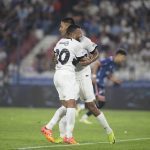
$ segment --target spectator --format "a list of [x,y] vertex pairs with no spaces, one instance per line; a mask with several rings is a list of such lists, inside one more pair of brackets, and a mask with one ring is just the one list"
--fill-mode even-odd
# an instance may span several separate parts
[[7,55],[3,48],[4,47],[0,47],[0,71],[2,71],[4,73],[5,72],[6,62]]
[[35,60],[33,65],[35,70],[39,73],[43,73],[44,71],[48,71],[49,68],[48,61],[47,61],[45,52],[42,50],[37,54],[36,55]]
[[[85,30],[88,36],[93,40],[100,46],[102,44],[106,45],[107,53],[111,54],[115,52],[113,51],[119,47],[123,47],[127,49],[132,61],[141,60],[150,64],[149,53],[150,45],[149,47],[150,35],[150,1],[144,0],[143,1],[127,0],[126,1],[120,0],[113,1],[109,0],[81,0],[83,1],[75,0],[74,1],[68,0],[30,0],[26,1],[22,0],[11,0],[7,1],[3,0],[0,3],[0,43],[3,43],[3,47],[4,47],[7,58],[11,58],[11,55],[16,52],[18,44],[23,45],[22,42],[27,41],[27,40],[32,31],[37,31],[40,41],[46,34],[58,34],[58,27],[57,25],[60,20],[60,17],[67,16],[73,17],[77,23],[81,25]],[[43,62],[39,64],[46,63],[41,59],[37,58],[36,62]],[[28,53],[20,52],[24,54],[23,57]],[[46,69],[41,70],[42,66],[38,71],[43,71]],[[136,66],[134,66],[134,67],[136,71]],[[21,41],[19,40],[21,37]],[[8,65],[1,65],[4,66]]]

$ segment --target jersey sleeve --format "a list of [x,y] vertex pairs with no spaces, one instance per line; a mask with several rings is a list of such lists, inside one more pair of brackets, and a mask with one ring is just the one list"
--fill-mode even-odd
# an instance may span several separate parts
[[90,38],[85,37],[84,40],[84,46],[86,50],[90,53],[92,53],[95,49],[97,46],[97,44],[96,44],[89,39]]
[[86,54],[85,50],[83,49],[81,44],[79,43],[77,43],[75,47],[75,54],[77,58],[84,57]]

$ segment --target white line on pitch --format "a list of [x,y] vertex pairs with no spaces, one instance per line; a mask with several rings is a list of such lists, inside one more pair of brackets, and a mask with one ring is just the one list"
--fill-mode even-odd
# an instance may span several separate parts
[[[90,143],[83,143],[72,145],[67,145],[69,144],[65,145],[67,144],[61,145],[63,144],[52,145],[42,146],[30,147],[18,148],[15,150],[28,150],[35,149],[48,148],[63,147],[78,146],[86,145],[101,144],[105,144],[109,142],[92,142]],[[150,140],[150,138],[136,138],[132,139],[127,139],[117,140],[116,143],[126,142],[131,141],[137,141],[146,140]]]

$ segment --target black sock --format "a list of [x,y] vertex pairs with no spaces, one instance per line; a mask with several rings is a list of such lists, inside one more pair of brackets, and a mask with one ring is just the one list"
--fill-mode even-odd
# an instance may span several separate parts
[[106,102],[100,101],[99,100],[97,104],[96,102],[97,107],[100,109],[104,106]]
[[86,114],[87,116],[91,116],[92,114],[91,110],[90,112],[89,110]]

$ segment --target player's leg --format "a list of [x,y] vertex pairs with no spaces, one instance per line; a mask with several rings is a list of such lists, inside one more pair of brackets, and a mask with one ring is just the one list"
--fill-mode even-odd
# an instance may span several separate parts
[[[81,82],[82,86],[82,90],[84,94],[84,99],[86,103],[85,103],[87,108],[89,109],[97,119],[101,125],[105,130],[109,138],[109,141],[111,144],[115,142],[115,138],[113,134],[113,132],[108,123],[103,113],[101,112],[100,111],[97,107],[94,101],[95,99],[95,97],[92,83],[91,79],[91,76],[90,75],[86,76],[86,74],[83,74],[82,81],[81,79],[82,83]],[[88,78],[89,76],[90,78]]]
[[[55,139],[55,143],[62,143],[63,141],[63,139],[66,135],[66,127],[67,125],[66,120],[66,116],[64,116],[59,122],[59,126],[60,136],[59,137]],[[77,82],[73,83],[75,84],[74,87],[70,88],[72,87],[69,88],[72,89],[72,93],[71,91],[72,95],[75,95],[75,99],[77,100],[79,96],[79,86]],[[71,93],[67,91],[65,91],[68,93]],[[74,108],[76,107],[75,105]]]
[[108,136],[108,141],[109,139],[110,144],[114,144],[115,143],[115,139],[113,131],[110,127],[102,111],[101,113],[100,111],[96,106],[94,102],[88,102],[87,101],[86,106],[93,114],[97,119],[101,125],[105,130]]
[[[86,73],[83,73],[80,77],[80,81],[79,79],[80,83],[80,89],[79,87],[80,91],[80,99],[85,100],[83,101],[87,101],[87,99],[91,101],[91,100],[95,99],[95,97],[94,93],[91,79],[91,75],[89,71],[89,73],[84,72]],[[88,120],[89,116],[93,115],[91,114],[93,113],[89,110],[88,112],[83,115],[82,116],[80,120],[80,122],[82,122],[86,124],[91,124],[93,123]]]
[[78,101],[76,109],[76,117],[78,117],[81,112],[81,111],[85,109],[85,105],[84,101]]
[[63,138],[65,137],[66,133],[66,115],[60,120],[59,125],[60,137]]
[[66,135],[66,114],[64,117],[63,116],[59,122],[59,128],[60,136],[56,138],[55,139],[55,143],[59,144],[57,143],[63,143],[63,140]]
[[82,95],[82,91],[80,89],[81,85],[80,87],[80,79],[77,75],[76,77],[76,81],[78,86],[77,90],[78,92],[78,99],[80,96],[80,100],[77,105],[76,110],[76,117],[78,117],[80,112],[81,112],[81,110],[85,109],[85,105],[84,101],[81,100],[81,97],[84,97]]
[[[61,107],[57,109],[55,113],[51,119],[47,124],[46,126],[42,127],[41,131],[45,136],[49,142],[54,142],[54,138],[52,134],[52,130],[53,128],[56,124],[61,118],[62,117],[66,114],[67,109],[66,108],[66,102],[62,100],[61,101],[62,105]],[[60,100],[61,99],[65,98],[63,96],[63,91],[62,89],[63,85],[61,86],[60,84],[62,79],[61,78],[59,74],[59,73],[56,72],[54,76],[54,83],[59,95]]]
[[106,102],[105,100],[104,101],[100,99],[104,99],[105,99],[105,96],[99,95],[100,96],[96,96],[96,106],[100,109],[104,107]]
[[93,113],[90,111],[89,111],[83,115],[82,116],[80,120],[80,122],[82,122],[86,124],[91,124],[93,123],[88,120],[88,119]]
[[86,106],[92,113],[95,117],[97,117],[98,120],[106,131],[107,133],[108,134],[112,132],[112,130],[107,122],[105,117],[101,111],[100,113],[100,111],[96,106],[94,102],[86,102]]
[[[93,87],[96,98],[96,101],[95,101],[97,108],[101,109],[105,104],[105,98],[104,94],[105,92],[104,88],[98,88],[100,87],[96,84],[94,84]],[[86,124],[90,124],[92,123],[88,121],[88,119],[93,113],[90,111],[89,111],[81,117],[80,121],[86,123]],[[87,100],[90,98],[86,97],[86,101]],[[89,82],[89,88],[91,84]],[[92,92],[92,89],[91,90]],[[93,98],[94,100],[94,97]]]
[[74,140],[73,136],[73,132],[75,123],[76,105],[76,101],[78,96],[77,97],[78,93],[77,88],[78,87],[76,82],[75,75],[73,76],[74,75],[70,76],[70,79],[68,75],[67,81],[65,81],[65,84],[66,86],[64,90],[65,97],[67,110],[66,115],[66,135],[64,139],[64,142],[70,144],[74,144],[78,143]]
[[45,136],[49,142],[54,142],[54,138],[52,134],[52,130],[53,128],[56,124],[61,118],[61,117],[65,115],[66,111],[66,107],[62,106],[58,109],[57,110],[52,118],[47,124],[46,126],[42,127],[41,131]]
[[76,108],[75,110],[76,105],[73,101],[74,104],[75,105],[70,107],[69,105],[71,104],[67,105],[67,111],[66,115],[62,118],[61,119],[59,122],[59,127],[60,135],[59,137],[55,139],[55,143],[63,143],[63,139],[65,139],[65,141],[67,136],[67,138],[71,138],[73,137],[72,132],[74,127],[75,121],[75,114]]
[[[101,109],[105,104],[105,96],[101,95],[97,95],[96,98],[96,102],[95,102],[98,109]],[[90,111],[89,111],[81,117],[80,122],[87,123],[85,124],[90,124],[92,123],[88,121],[88,118],[92,115],[94,114]]]
[[64,139],[64,142],[70,144],[76,144],[76,142],[73,137],[73,131],[75,123],[75,117],[76,105],[76,101],[73,99],[69,99],[71,100],[66,101],[67,105],[66,120],[66,135]]
[[48,129],[52,130],[53,128],[56,124],[66,113],[67,109],[64,104],[66,102],[62,101],[62,106],[56,110],[56,111],[52,118],[47,124],[45,127]]
[[105,94],[105,90],[104,87],[100,86],[98,85],[100,84],[95,84],[93,85],[96,98],[96,105],[100,110],[103,106],[104,108],[104,106],[106,102]]

